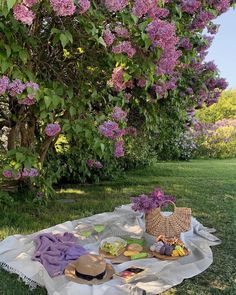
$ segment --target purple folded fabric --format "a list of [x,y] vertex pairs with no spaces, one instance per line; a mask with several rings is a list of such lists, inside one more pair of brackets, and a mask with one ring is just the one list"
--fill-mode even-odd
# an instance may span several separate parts
[[35,238],[36,248],[35,252],[31,260],[37,261],[43,264],[45,268],[48,272],[51,277],[56,277],[54,276],[62,275],[66,266],[71,260],[75,260],[79,257],[83,255],[87,254],[87,250],[83,247],[76,244],[76,238],[72,233],[65,232],[63,235],[57,234],[54,235],[51,233],[40,234]]

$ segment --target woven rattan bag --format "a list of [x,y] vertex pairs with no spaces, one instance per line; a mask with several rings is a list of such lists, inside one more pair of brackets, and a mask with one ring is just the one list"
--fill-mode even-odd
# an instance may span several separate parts
[[180,237],[181,232],[185,232],[191,229],[191,209],[189,208],[181,207],[177,207],[176,208],[175,203],[171,202],[174,206],[174,210],[172,214],[168,216],[164,216],[161,212],[161,207],[162,207],[164,203],[157,208],[153,209],[150,211],[145,215],[146,225],[146,232],[154,236],[164,235],[168,238],[176,237]]

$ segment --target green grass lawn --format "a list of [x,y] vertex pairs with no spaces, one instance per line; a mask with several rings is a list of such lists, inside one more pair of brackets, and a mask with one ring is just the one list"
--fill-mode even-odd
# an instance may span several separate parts
[[[191,207],[194,216],[207,227],[215,227],[217,231],[216,235],[223,240],[221,246],[212,247],[214,255],[214,263],[203,273],[191,279],[185,280],[182,284],[163,293],[167,295],[179,295],[192,294],[203,295],[220,294],[236,295],[236,274],[235,270],[236,262],[235,254],[236,250],[235,228],[236,224],[236,159],[231,160],[196,160],[189,162],[180,162],[158,163],[152,167],[131,171],[119,179],[113,182],[104,182],[99,185],[71,186],[58,191],[56,200],[52,202],[43,210],[39,210],[31,205],[19,203],[10,209],[1,210],[0,229],[0,239],[16,233],[28,234],[68,220],[72,220],[106,211],[112,211],[116,206],[130,202],[130,195],[148,192],[159,185],[167,193],[175,195],[177,199],[177,205]],[[11,275],[0,269],[0,295],[47,295],[46,291],[41,288],[31,291],[22,282],[18,280],[16,275]],[[72,203],[59,203],[58,199],[65,199],[76,200]]]

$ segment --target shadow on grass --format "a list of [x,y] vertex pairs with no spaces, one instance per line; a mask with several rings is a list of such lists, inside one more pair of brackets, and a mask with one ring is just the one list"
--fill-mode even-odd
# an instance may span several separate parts
[[[236,235],[235,231],[236,217],[236,159],[231,160],[205,160],[186,162],[159,163],[153,167],[149,167],[128,172],[122,177],[112,182],[103,182],[98,185],[68,185],[58,190],[55,200],[51,201],[46,208],[38,208],[31,204],[17,203],[12,207],[2,211],[0,222],[0,238],[17,233],[28,234],[69,220],[73,220],[107,211],[113,211],[115,207],[125,204],[130,203],[130,196],[149,192],[159,185],[167,194],[176,196],[178,206],[184,206],[191,207],[194,216],[207,227],[215,227],[217,231],[216,235],[223,240],[219,247],[213,247],[214,263],[210,268],[201,275],[185,281],[180,285],[162,294],[169,295],[175,294],[180,295],[190,294],[205,295],[211,294],[222,295],[236,295],[234,277],[236,261],[235,254]],[[45,290],[39,289],[31,294],[23,285],[16,281],[15,276],[11,276],[3,271],[0,271],[0,282],[4,281],[9,282],[4,285],[0,284],[0,294],[7,295],[33,295],[46,295]],[[67,203],[60,202],[61,199],[74,201]]]

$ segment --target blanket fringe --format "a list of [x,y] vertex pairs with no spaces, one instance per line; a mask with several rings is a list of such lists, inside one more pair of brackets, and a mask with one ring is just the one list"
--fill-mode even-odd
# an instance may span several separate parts
[[20,277],[25,284],[29,286],[30,290],[32,290],[38,287],[39,285],[34,281],[26,276],[21,272],[13,268],[6,263],[4,262],[0,262],[0,268],[2,268],[8,272],[16,274]]

